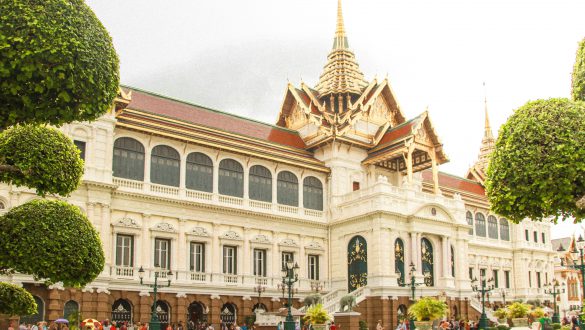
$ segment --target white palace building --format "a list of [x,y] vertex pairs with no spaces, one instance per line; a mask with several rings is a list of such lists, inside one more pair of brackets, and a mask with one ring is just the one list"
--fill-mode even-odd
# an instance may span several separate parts
[[[48,285],[18,274],[5,279],[29,289],[39,304],[39,313],[26,320],[54,320],[79,309],[84,317],[137,322],[149,321],[153,294],[139,282],[138,268],[146,269],[145,281],[152,282],[157,270],[164,280],[171,279],[171,287],[161,288],[157,308],[163,322],[243,322],[259,305],[271,312],[280,308],[285,301],[280,284],[282,262],[292,259],[300,266],[295,305],[300,306],[303,297],[318,290],[323,294],[325,307],[332,312],[339,308],[339,299],[349,292],[356,296],[361,317],[373,326],[379,318],[386,324],[395,324],[411,302],[410,264],[414,264],[416,280],[424,284],[416,288],[415,296],[436,296],[447,301],[453,317],[476,318],[480,303],[471,288],[471,277],[493,277],[496,288],[489,297],[491,305],[514,300],[551,300],[542,287],[553,279],[555,255],[550,240],[550,224],[527,221],[516,225],[491,212],[483,185],[487,163],[494,141],[486,112],[485,134],[477,162],[463,178],[440,172],[439,165],[449,161],[428,112],[416,115],[403,112],[387,79],[366,81],[348,44],[339,3],[337,25],[333,46],[317,86],[288,86],[274,126],[129,87],[122,87],[111,112],[94,122],[68,124],[60,128],[74,140],[85,160],[84,181],[67,201],[82,208],[100,234],[106,255],[105,269],[95,281],[81,290]],[[0,206],[4,211],[38,197],[29,189],[0,185]],[[259,297],[254,288],[260,286],[267,288]]]

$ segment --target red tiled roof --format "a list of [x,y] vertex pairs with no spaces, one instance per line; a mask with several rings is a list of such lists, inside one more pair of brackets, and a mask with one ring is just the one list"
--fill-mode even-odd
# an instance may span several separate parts
[[295,148],[303,149],[306,147],[304,142],[300,137],[297,132],[289,131],[282,128],[238,117],[234,115],[228,114],[187,103],[167,98],[131,88],[132,92],[131,103],[127,106],[130,109],[143,111],[176,119],[199,125],[217,129],[228,132],[247,136]]
[[[459,177],[445,173],[439,172],[439,186],[449,188],[460,190],[479,195],[485,196],[485,191],[481,184]],[[432,182],[432,171],[426,170],[422,172],[423,180],[426,182]]]
[[412,125],[416,124],[414,120],[405,124],[392,129],[386,132],[383,136],[378,144],[378,145],[382,145],[389,142],[396,140],[407,135],[411,134]]

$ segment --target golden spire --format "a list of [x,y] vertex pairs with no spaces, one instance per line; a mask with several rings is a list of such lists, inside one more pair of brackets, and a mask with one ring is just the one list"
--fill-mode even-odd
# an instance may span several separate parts
[[343,16],[342,11],[342,7],[341,0],[338,0],[337,20],[337,24],[336,29],[334,42],[333,49],[347,49],[348,47],[347,39],[345,31]]
[[349,48],[343,18],[341,0],[338,0],[337,19],[334,41],[332,50],[328,56],[328,60],[321,75],[316,88],[321,97],[331,94],[343,94],[350,93],[359,95],[369,85],[361,71],[353,53]]
[[484,105],[485,119],[484,136],[482,140],[478,160],[475,165],[476,167],[480,169],[485,173],[487,172],[487,168],[489,163],[489,159],[493,151],[495,146],[495,142],[489,120],[487,102],[487,93],[485,93],[485,82],[483,83],[484,89]]
[[483,83],[484,89],[484,101],[485,119],[484,138],[485,139],[492,139],[493,141],[493,135],[489,120],[487,102],[487,96],[485,93],[485,82]]

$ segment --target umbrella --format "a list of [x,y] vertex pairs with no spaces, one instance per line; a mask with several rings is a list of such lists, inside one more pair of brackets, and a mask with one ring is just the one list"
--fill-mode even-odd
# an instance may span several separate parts
[[91,329],[100,328],[98,327],[102,324],[97,320],[93,319],[86,319],[81,322],[81,326],[82,328]]
[[56,320],[55,319],[55,323],[64,323],[68,324],[70,322],[66,319],[61,318]]

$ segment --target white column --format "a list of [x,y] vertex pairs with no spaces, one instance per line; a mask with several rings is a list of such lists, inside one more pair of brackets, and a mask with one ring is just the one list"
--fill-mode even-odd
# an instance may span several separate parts
[[272,246],[272,277],[279,277],[281,268],[280,265],[280,252],[278,248],[278,232],[274,231],[272,233],[273,248]]
[[277,171],[275,168],[272,179],[272,201],[273,205],[277,204]]
[[214,194],[218,194],[218,187],[219,169],[219,161],[215,161],[213,164],[213,175],[212,184],[213,186],[212,191]]
[[[103,246],[105,251],[111,251],[111,235],[110,220],[111,214],[109,205],[104,204],[100,204],[101,206],[101,237]],[[105,265],[111,265],[111,258],[110,254],[106,253],[105,256]]]
[[184,271],[188,270],[187,265],[189,261],[189,256],[188,249],[186,241],[185,232],[186,219],[180,218],[179,221],[178,231],[179,229],[177,252],[178,258],[176,259],[175,266],[178,271]]
[[221,266],[223,263],[223,261],[221,253],[221,248],[219,238],[220,232],[219,234],[220,225],[216,224],[213,224],[212,243],[212,260],[215,260],[215,262],[212,262],[212,272],[218,274],[216,273],[221,273]]
[[448,268],[448,260],[447,241],[447,237],[443,235],[442,237],[441,235],[442,255],[442,271],[441,273],[443,277],[447,277],[449,275]]
[[436,156],[434,150],[430,153],[432,153],[431,159],[432,163],[432,168],[433,186],[433,190],[435,194],[440,194],[439,182],[438,173],[438,168],[436,160]]
[[303,197],[304,199],[303,184],[303,178],[299,178],[299,183],[298,188],[299,186],[299,191],[298,195],[299,201],[298,205],[300,208],[304,208],[304,202]]
[[307,262],[303,261],[306,260],[305,251],[305,244],[303,236],[299,236],[299,248],[300,246],[299,255],[295,260],[298,264],[300,268],[299,271],[299,278],[303,279],[307,277]]
[[243,186],[244,184],[243,191],[243,198],[247,200],[248,198],[249,200],[249,169],[246,165],[243,169]]
[[422,257],[421,252],[422,234],[420,233],[416,233],[416,238],[417,236],[416,242],[416,246],[417,250],[416,254],[417,258],[417,265],[416,267],[420,275],[421,273],[422,275]]
[[[410,235],[411,247],[410,256],[411,261],[414,265],[418,272],[420,272],[420,270],[418,266],[418,259],[417,255],[418,251],[417,244],[417,233],[415,232],[411,232]],[[405,264],[405,269],[407,268]]]
[[151,152],[152,148],[151,148],[150,144],[146,147],[145,154],[145,165],[144,182],[147,183],[151,183],[150,179],[151,161]]
[[151,245],[151,240],[149,228],[150,226],[150,214],[143,214],[142,221],[142,233],[141,244],[142,246],[140,250],[142,251],[142,266],[145,268],[149,268],[151,264],[150,262],[151,258],[151,251],[153,251],[153,247]]
[[250,238],[251,232],[250,228],[244,228],[244,235],[243,256],[243,275],[252,275],[252,272],[250,268],[251,260]]

